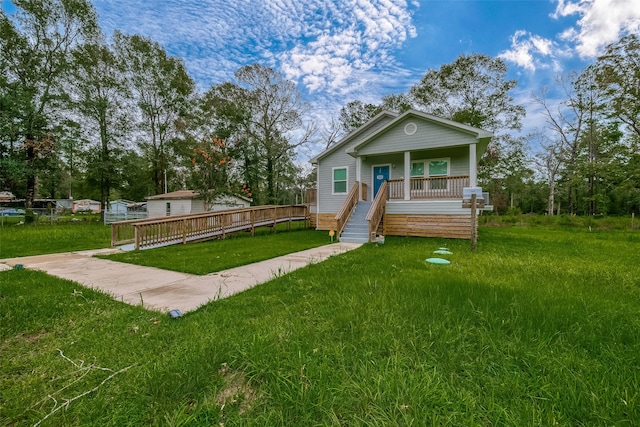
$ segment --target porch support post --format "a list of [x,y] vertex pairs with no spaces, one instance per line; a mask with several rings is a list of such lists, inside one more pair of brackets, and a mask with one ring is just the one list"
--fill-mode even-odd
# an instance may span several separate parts
[[410,179],[410,173],[411,167],[410,152],[405,150],[404,155],[404,179],[403,183],[404,187],[404,200],[410,200],[411,198],[410,190],[411,186]]
[[361,171],[362,161],[360,156],[359,156],[357,157],[356,158],[356,176],[355,181],[359,182],[358,189],[358,201],[363,201],[362,186]]
[[470,181],[469,183],[470,187],[477,187],[477,163],[476,148],[476,144],[472,143],[469,147],[469,177]]

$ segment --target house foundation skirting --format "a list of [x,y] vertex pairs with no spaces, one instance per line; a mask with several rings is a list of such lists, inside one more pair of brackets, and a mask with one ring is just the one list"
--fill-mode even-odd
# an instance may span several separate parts
[[337,222],[335,218],[336,213],[320,213],[316,214],[311,214],[311,224],[312,228],[315,228],[319,230],[337,230]]
[[471,239],[471,215],[447,215],[443,214],[439,215],[411,214],[385,214],[384,219],[384,234],[392,236],[443,237],[444,238]]
[[[383,218],[383,222],[378,232],[388,236],[443,237],[441,238],[471,239],[471,216],[460,214],[385,214]],[[311,214],[312,226],[319,230],[336,230],[337,226],[334,213],[329,214],[325,213]]]

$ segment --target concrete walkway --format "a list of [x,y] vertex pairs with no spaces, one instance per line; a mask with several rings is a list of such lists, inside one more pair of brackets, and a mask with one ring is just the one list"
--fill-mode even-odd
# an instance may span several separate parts
[[336,243],[311,249],[252,264],[202,276],[176,272],[95,258],[93,255],[117,252],[119,250],[107,249],[24,257],[0,260],[0,271],[20,264],[25,268],[40,270],[54,276],[74,281],[88,287],[97,289],[113,296],[116,300],[135,305],[141,304],[148,309],[164,312],[177,309],[184,313],[194,310],[209,301],[225,298],[312,263],[320,262],[331,256],[355,249],[362,245],[353,243]]

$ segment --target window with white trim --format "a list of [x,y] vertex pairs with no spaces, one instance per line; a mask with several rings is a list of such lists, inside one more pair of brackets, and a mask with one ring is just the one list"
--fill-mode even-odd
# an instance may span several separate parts
[[333,194],[343,194],[347,193],[348,167],[343,167],[341,168],[333,168],[333,183],[332,187],[333,191]]
[[[427,170],[429,178],[442,177],[449,176],[449,168],[450,162],[448,158],[446,159],[434,159],[427,161]],[[430,189],[447,189],[447,179],[437,180],[430,180]]]
[[[424,161],[419,161],[417,162],[411,162],[410,173],[411,178],[424,178]],[[411,180],[411,190],[423,190],[423,180]]]
[[424,163],[425,162],[422,161],[418,162],[412,162],[411,164],[411,168],[410,173],[411,177],[424,177]]

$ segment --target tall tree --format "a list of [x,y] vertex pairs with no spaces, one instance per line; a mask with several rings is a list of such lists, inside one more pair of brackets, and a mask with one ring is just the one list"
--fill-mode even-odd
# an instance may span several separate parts
[[85,164],[84,148],[88,145],[81,126],[76,120],[66,119],[60,125],[63,129],[61,133],[62,135],[56,147],[57,153],[63,164],[62,168],[66,174],[64,180],[64,191],[61,193],[69,198],[73,198],[75,193],[75,189],[77,182],[83,179],[80,173],[84,170]]
[[546,97],[547,88],[542,88],[540,93],[533,95],[534,100],[543,108],[548,130],[554,133],[556,137],[551,139],[557,139],[561,144],[559,155],[562,165],[560,169],[567,187],[567,208],[570,214],[575,213],[575,184],[579,179],[576,174],[576,169],[580,147],[589,118],[589,112],[585,107],[593,104],[589,97],[593,92],[586,91],[587,86],[581,83],[576,73],[572,73],[566,77],[559,76],[556,80],[556,84],[563,92],[565,99],[555,106],[550,105]]
[[139,127],[144,135],[139,145],[147,155],[151,166],[155,191],[160,194],[166,187],[166,175],[170,166],[170,161],[176,152],[175,144],[179,142],[179,128],[181,120],[188,115],[195,86],[182,61],[178,58],[169,56],[160,44],[139,35],[130,36],[117,32],[113,36],[118,59],[125,65],[127,77],[141,116]]
[[69,84],[73,89],[72,99],[74,107],[90,123],[85,123],[85,131],[97,136],[95,162],[90,166],[97,172],[100,189],[100,201],[105,208],[108,206],[117,171],[117,154],[121,149],[120,139],[125,135],[128,129],[128,117],[125,101],[127,94],[123,70],[113,51],[107,46],[102,37],[98,36],[89,44],[85,44],[74,52],[74,60]]
[[542,148],[534,155],[534,162],[538,167],[543,178],[548,183],[547,206],[546,211],[548,215],[554,215],[555,210],[556,184],[560,168],[562,164],[563,141],[558,139],[552,140],[547,137],[544,132],[540,132],[534,136],[538,139],[538,145]]
[[382,98],[380,104],[365,103],[359,100],[351,101],[345,106],[341,108],[339,121],[344,132],[348,133],[360,127],[376,115],[385,110],[397,113],[402,113],[413,108],[412,102],[409,96],[404,94],[389,94]]
[[640,205],[640,177],[638,165],[640,164],[640,37],[636,34],[629,34],[618,41],[608,46],[605,51],[590,68],[595,75],[595,80],[602,98],[603,110],[609,119],[624,125],[619,128],[623,133],[620,137],[613,163],[609,170],[614,172],[610,175],[611,181],[606,185],[610,190],[610,196],[616,199],[611,202],[622,212],[627,213],[638,209]]
[[53,129],[59,119],[55,114],[62,106],[65,90],[63,85],[64,77],[69,69],[71,51],[82,43],[85,37],[94,33],[97,27],[97,18],[92,4],[85,0],[14,0],[17,10],[15,16],[16,23],[12,22],[4,12],[0,10],[0,54],[5,74],[5,85],[10,86],[9,101],[12,106],[9,112],[13,118],[10,133],[16,136],[23,148],[26,174],[26,209],[31,210],[36,192],[36,178],[38,168],[50,154],[56,139]]
[[636,33],[624,37],[616,43],[609,45],[603,55],[599,57],[594,65],[590,67],[595,74],[595,80],[605,100],[604,105],[610,116],[625,124],[636,136],[640,136],[640,38]]
[[248,183],[259,181],[261,175],[257,167],[259,157],[252,155],[253,152],[246,130],[250,116],[247,91],[231,82],[226,82],[210,88],[200,99],[197,113],[193,115],[189,138],[193,147],[191,157],[191,171],[190,182],[192,187],[199,190],[207,202],[223,194],[252,194]]
[[498,140],[493,142],[488,148],[487,153],[481,158],[478,176],[479,184],[484,188],[489,191],[495,211],[502,213],[506,212],[508,208],[519,208],[521,203],[527,183],[532,179],[533,173],[528,164],[528,147],[523,138],[517,138],[507,134],[496,136]]
[[369,103],[365,103],[359,100],[355,100],[350,102],[345,106],[341,108],[340,115],[340,122],[344,132],[349,133],[359,128],[372,118],[378,114],[383,110],[381,106]]
[[[246,126],[246,132],[260,157],[263,174],[266,184],[266,203],[276,203],[278,199],[277,194],[277,178],[285,166],[291,162],[296,148],[308,142],[313,135],[315,130],[312,124],[304,126],[303,119],[308,107],[293,82],[285,79],[283,75],[270,68],[258,64],[254,64],[239,69],[234,75],[242,87],[246,89],[246,105],[250,113]],[[255,191],[257,183],[250,183]],[[298,136],[293,135],[297,132]]]
[[419,82],[410,89],[410,94],[418,108],[435,115],[497,133],[502,131],[519,129],[526,110],[521,106],[516,104],[509,92],[517,86],[516,80],[507,80],[507,66],[501,59],[479,54],[461,55],[452,63],[443,65],[437,70],[429,69]]

